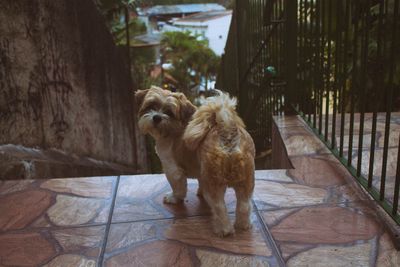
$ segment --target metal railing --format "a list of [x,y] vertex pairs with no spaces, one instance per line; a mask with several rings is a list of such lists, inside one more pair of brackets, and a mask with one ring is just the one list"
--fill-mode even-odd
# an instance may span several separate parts
[[[239,101],[238,111],[244,119],[259,151],[271,149],[271,137],[272,115],[282,113],[284,104],[283,89],[286,84],[284,77],[277,75],[283,63],[280,57],[273,56],[273,53],[281,53],[283,28],[283,0],[278,0],[276,5],[269,7],[266,1],[237,1],[224,54],[216,86],[225,90],[238,97]],[[268,12],[264,12],[267,7],[272,9]]]
[[299,113],[321,139],[351,172],[357,180],[393,218],[396,222],[400,223],[398,204],[400,181],[400,126],[400,113],[394,112],[400,109],[400,33],[399,0],[249,0],[237,1],[229,36],[218,79],[217,86],[239,97],[239,112],[244,118],[254,139],[258,150],[268,149],[271,145],[271,128],[272,116],[284,112]]

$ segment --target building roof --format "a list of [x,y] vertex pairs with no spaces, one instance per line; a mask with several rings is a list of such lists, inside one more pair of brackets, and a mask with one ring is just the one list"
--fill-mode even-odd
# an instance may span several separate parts
[[177,24],[185,22],[202,22],[206,21],[211,20],[232,14],[232,10],[224,10],[222,11],[214,11],[202,12],[187,16],[183,18],[175,20],[173,24]]
[[191,13],[203,12],[212,11],[221,11],[226,9],[221,5],[213,3],[209,3],[207,4],[191,4],[169,5],[159,5],[152,7],[147,10],[147,13],[149,16],[158,15],[180,14],[180,13],[184,14]]
[[133,38],[138,41],[140,41],[142,44],[137,44],[133,46],[141,46],[144,44],[145,44],[146,45],[159,45],[162,38],[162,36],[161,34],[157,34],[153,33],[154,34],[147,33],[142,35],[136,36]]

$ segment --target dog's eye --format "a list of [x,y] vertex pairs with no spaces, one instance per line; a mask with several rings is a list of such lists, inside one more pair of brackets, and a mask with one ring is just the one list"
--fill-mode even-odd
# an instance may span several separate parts
[[171,118],[175,117],[174,116],[173,112],[170,110],[165,110],[167,111],[163,112]]
[[160,107],[158,103],[153,101],[145,103],[145,105],[143,107],[143,111],[147,112],[151,110],[158,110]]

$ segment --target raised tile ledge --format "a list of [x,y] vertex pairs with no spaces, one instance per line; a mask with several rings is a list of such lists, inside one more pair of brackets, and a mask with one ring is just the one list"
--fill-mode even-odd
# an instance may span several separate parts
[[0,145],[0,180],[40,179],[75,177],[101,176],[112,175],[134,174],[138,171],[133,167],[113,162],[103,161],[101,160],[69,153],[58,149],[41,149],[10,144]]
[[[390,236],[397,250],[400,250],[400,226],[396,224],[377,202],[373,200],[367,191],[355,181],[354,177],[350,174],[340,162],[319,138],[315,135],[313,131],[299,115],[292,115],[288,116],[274,116],[272,128],[272,164],[274,169],[288,169],[289,173],[291,169],[297,170],[299,168],[303,169],[303,176],[307,176],[307,172],[311,176],[315,169],[318,169],[318,164],[308,164],[306,169],[302,164],[307,163],[307,159],[315,158],[323,159],[337,166],[337,170],[331,168],[326,170],[326,177],[330,177],[334,179],[343,177],[348,183],[354,185],[355,192],[359,200],[368,200],[369,205],[376,211],[378,220],[384,225]],[[304,161],[298,159],[305,159]]]

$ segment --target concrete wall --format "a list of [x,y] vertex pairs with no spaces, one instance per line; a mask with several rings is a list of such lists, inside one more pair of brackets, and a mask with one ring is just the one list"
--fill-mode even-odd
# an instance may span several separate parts
[[122,56],[117,50],[99,12],[91,0],[0,0],[0,144],[17,144],[22,146],[43,149],[57,149],[70,154],[131,166],[135,164],[133,97],[130,79]]
[[272,156],[271,169],[293,169],[293,166],[290,160],[287,152],[286,147],[282,139],[282,137],[278,127],[276,124],[275,120],[273,120],[272,125]]

